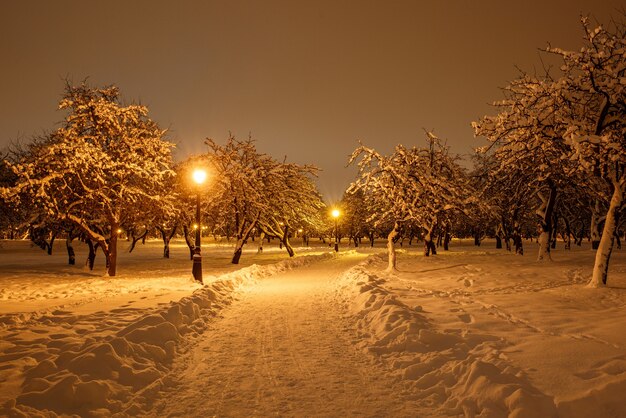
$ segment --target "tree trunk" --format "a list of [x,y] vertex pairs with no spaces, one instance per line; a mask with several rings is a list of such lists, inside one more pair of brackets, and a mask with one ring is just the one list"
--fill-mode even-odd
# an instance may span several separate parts
[[163,250],[163,257],[166,258],[170,258],[170,244],[171,240],[175,234],[178,227],[176,224],[170,231],[169,234],[164,227],[157,227],[157,229],[160,233],[162,238],[164,247]]
[[553,216],[552,228],[551,249],[555,249],[556,247],[558,235],[558,211],[554,211]]
[[357,235],[353,236],[353,241],[356,249],[357,248],[359,247],[359,240],[357,236],[355,236]]
[[[242,253],[243,246],[246,244],[247,240],[254,229],[258,221],[260,214],[255,217],[256,218],[245,227],[246,222],[245,220],[241,226],[241,230],[238,231],[237,239],[235,247],[235,251],[231,260],[231,264],[238,264]],[[262,242],[262,238],[260,241]]]
[[176,228],[175,226],[172,230],[172,234],[170,235],[166,233],[165,229],[161,229],[160,231],[162,236],[163,244],[163,258],[170,258],[170,245],[171,239],[174,233],[175,233]]
[[189,233],[189,229],[187,225],[183,225],[183,231],[185,239],[185,241],[187,245],[189,250],[190,260],[194,260],[193,259],[195,244],[191,237]]
[[[501,223],[500,225],[503,238],[505,244],[506,250],[510,252],[511,250],[511,231],[503,215],[501,218]],[[514,212],[514,216],[516,216],[516,212]]]
[[550,232],[542,229],[538,239],[539,247],[539,251],[537,261],[551,260],[550,249]]
[[449,244],[451,240],[450,229],[450,227],[448,223],[446,223],[444,228],[443,229],[442,233],[443,237],[443,245],[444,251],[448,251],[449,249]]
[[55,231],[51,236],[49,245],[47,249],[47,253],[48,255],[52,255],[53,245],[54,242],[57,234]]
[[265,236],[265,232],[261,232],[259,236],[259,243],[258,247],[257,254],[259,254],[263,253],[263,245]]
[[96,248],[92,240],[87,238],[86,242],[88,246],[88,256],[86,261],[86,265],[90,271],[93,271],[95,262],[96,252]]
[[[614,181],[614,190],[606,216],[602,234],[596,254],[592,277],[589,287],[600,287],[606,285],[608,276],[608,270],[610,258],[613,249],[618,213],[623,202],[623,184]],[[626,184],[626,177],[621,181]]]
[[146,228],[143,233],[136,237],[135,237],[134,233],[129,234],[132,240],[131,244],[129,248],[129,254],[130,252],[131,254],[135,247],[137,242],[141,240],[143,245],[144,243],[145,245],[145,239],[147,236],[148,232],[149,232],[147,228]]
[[395,221],[393,230],[389,233],[387,241],[388,259],[388,264],[387,271],[393,271],[397,270],[396,266],[397,262],[395,248],[394,244],[396,239],[399,234],[399,224]]
[[[40,228],[30,227],[29,230],[29,234],[31,241],[42,249],[46,251],[48,255],[52,255],[53,245],[58,232],[51,231],[47,232],[44,228]],[[50,239],[46,240],[46,235],[48,235]]]
[[233,264],[239,264],[240,258],[242,254],[243,244],[244,246],[243,239],[238,239],[235,246],[235,250],[232,257],[231,262]]
[[514,224],[513,230],[513,234],[512,238],[515,249],[515,254],[523,255],[523,242],[521,234],[521,226],[516,221]]
[[295,253],[292,246],[290,244],[288,240],[285,243],[285,247],[289,255],[289,257],[293,257],[295,254]]
[[426,257],[430,256],[430,255],[432,251],[432,255],[436,255],[436,247],[434,241],[432,237],[432,233],[435,227],[431,227],[427,232],[424,238],[424,254]]
[[294,257],[295,253],[289,241],[289,236],[288,234],[289,226],[285,226],[285,227],[282,239],[281,238],[281,243],[283,243],[289,255],[289,257]]
[[171,239],[168,237],[167,236],[164,240],[163,254],[163,258],[170,258],[170,243]]
[[498,224],[495,228],[495,233],[496,245],[496,249],[501,249],[502,247],[502,242],[503,228],[502,224]]
[[66,245],[68,256],[68,264],[71,265],[75,265],[75,252],[72,243],[73,238],[71,234],[69,233],[68,233],[66,241]]
[[551,182],[548,183],[550,190],[547,200],[544,200],[543,207],[538,210],[537,213],[540,217],[540,222],[541,232],[538,240],[539,244],[539,251],[537,259],[539,261],[551,260],[550,251],[550,241],[552,237],[552,230],[553,226],[552,224],[553,214],[557,193],[557,187]]
[[375,242],[374,236],[375,236],[374,232],[369,232],[368,236],[370,241],[370,247],[374,247],[374,240]]
[[601,216],[600,211],[600,204],[599,200],[596,200],[592,208],[591,218],[590,233],[591,237],[592,249],[597,250],[599,246],[601,238],[600,231]]
[[444,238],[444,251],[448,251],[449,249],[449,244],[451,241],[451,236],[448,230],[446,230]]
[[96,250],[98,246],[102,247],[102,250],[104,254],[105,260],[105,267],[107,271],[107,275],[110,264],[109,252],[105,249],[108,248],[108,241],[105,246],[103,246],[99,243],[96,244]]
[[475,231],[474,234],[474,244],[475,246],[479,246],[481,245],[480,232],[481,231]]
[[564,219],[565,230],[563,234],[562,235],[565,242],[565,249],[570,251],[571,247],[571,235],[572,231],[571,230],[571,226],[568,218],[564,216],[563,221]]
[[109,277],[114,277],[116,274],[117,252],[117,246],[118,234],[117,230],[119,225],[116,219],[111,222],[111,237],[108,246],[108,251],[106,251],[107,259],[107,273]]

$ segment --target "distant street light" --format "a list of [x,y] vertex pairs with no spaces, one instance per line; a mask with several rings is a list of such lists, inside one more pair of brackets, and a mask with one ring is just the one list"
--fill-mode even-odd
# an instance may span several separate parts
[[338,217],[340,216],[340,212],[338,209],[334,209],[331,213],[335,221],[335,243],[334,248],[337,253],[339,248],[338,227]]
[[194,225],[195,233],[195,244],[194,248],[192,272],[194,279],[201,283],[203,282],[202,275],[201,239],[201,213],[200,209],[201,197],[201,186],[205,181],[207,177],[206,171],[202,169],[195,169],[192,175],[193,180],[198,186],[196,204],[196,225]]

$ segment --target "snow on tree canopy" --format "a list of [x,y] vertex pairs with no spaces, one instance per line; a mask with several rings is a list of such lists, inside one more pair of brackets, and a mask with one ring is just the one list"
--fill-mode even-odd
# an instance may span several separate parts
[[347,192],[363,191],[366,203],[371,209],[372,219],[377,224],[391,222],[394,226],[388,237],[389,270],[395,269],[395,252],[392,245],[404,224],[414,223],[424,230],[425,256],[435,252],[435,247],[432,241],[435,228],[444,227],[449,223],[450,212],[464,212],[472,200],[468,198],[473,194],[467,177],[454,156],[450,155],[447,147],[432,132],[427,132],[428,148],[407,148],[399,144],[391,156],[385,156],[370,148],[361,145],[354,151],[349,162],[351,164],[358,160],[359,174],[357,180],[350,185]]
[[139,208],[153,204],[168,205],[167,192],[164,186],[173,173],[171,169],[171,151],[174,145],[164,139],[165,131],[147,116],[149,110],[144,106],[132,104],[127,106],[120,104],[118,87],[94,88],[84,84],[77,86],[67,85],[65,94],[58,107],[68,113],[60,128],[30,144],[28,151],[22,159],[11,166],[18,179],[14,188],[3,192],[16,197],[25,192],[35,206],[43,208],[50,217],[71,222],[81,229],[88,238],[98,243],[107,257],[108,274],[113,277],[116,272],[116,243],[119,226]]
[[616,218],[623,207],[626,188],[626,92],[622,79],[626,72],[626,24],[617,22],[610,31],[601,26],[592,29],[587,18],[583,18],[584,44],[580,51],[567,51],[549,46],[545,51],[562,57],[559,78],[549,72],[542,77],[535,77],[524,74],[505,89],[505,100],[493,104],[501,110],[496,116],[487,116],[472,124],[477,135],[484,136],[494,144],[489,148],[481,148],[480,152],[494,151],[493,177],[509,177],[513,183],[521,176],[526,180],[527,192],[535,194],[539,199],[538,212],[541,228],[539,260],[549,256],[548,240],[552,230],[552,216],[556,203],[557,192],[576,184],[580,195],[585,195],[590,203],[593,219],[599,219],[600,202],[608,206],[592,279],[590,285],[599,286],[606,283],[609,260],[616,229]]

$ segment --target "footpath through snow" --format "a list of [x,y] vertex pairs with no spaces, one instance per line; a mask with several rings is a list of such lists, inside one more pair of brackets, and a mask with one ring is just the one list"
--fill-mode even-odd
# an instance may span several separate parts
[[372,357],[356,348],[352,324],[343,317],[343,309],[336,294],[338,280],[346,270],[363,260],[364,255],[350,252],[339,257],[269,277],[243,289],[236,302],[222,311],[223,318],[210,324],[202,339],[176,366],[170,376],[172,384],[162,393],[150,416],[287,417],[305,417],[376,416],[413,417],[419,415],[410,402],[406,404],[394,388],[397,382],[382,370]]

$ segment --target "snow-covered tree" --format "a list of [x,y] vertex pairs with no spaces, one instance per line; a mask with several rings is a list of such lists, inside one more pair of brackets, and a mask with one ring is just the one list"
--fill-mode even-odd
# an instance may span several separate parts
[[502,239],[510,252],[513,247],[516,254],[523,254],[522,230],[531,222],[530,209],[534,198],[533,193],[529,193],[529,185],[533,183],[532,179],[522,170],[500,170],[500,162],[492,153],[486,154],[478,153],[475,157],[475,169],[473,173],[473,178],[482,203],[476,215],[471,217],[476,229],[480,225],[487,225],[492,228],[496,237]]
[[617,22],[608,28],[601,26],[593,28],[587,18],[583,18],[584,44],[580,50],[572,51],[549,47],[548,51],[561,57],[563,61],[561,69],[564,75],[559,81],[562,90],[568,92],[567,99],[576,112],[571,112],[567,130],[563,136],[572,149],[574,159],[583,173],[604,183],[601,187],[606,186],[608,207],[606,212],[601,240],[597,251],[593,273],[590,285],[596,287],[606,285],[610,256],[613,248],[619,215],[625,205],[626,181],[626,22]]
[[254,231],[258,229],[264,234],[279,238],[291,257],[295,254],[289,242],[289,236],[299,228],[316,228],[319,221],[318,213],[323,204],[321,197],[311,178],[318,170],[313,166],[276,161],[270,156],[258,152],[252,138],[243,141],[237,140],[231,135],[224,146],[211,139],[206,140],[209,150],[206,157],[215,169],[212,204],[212,211],[219,216],[223,227],[232,225],[236,241],[232,262],[237,265],[241,256],[243,247]]
[[268,175],[264,166],[271,158],[258,154],[254,143],[250,138],[245,141],[239,141],[231,135],[224,146],[209,138],[205,141],[209,149],[206,155],[215,169],[213,183],[214,181],[212,204],[212,211],[220,214],[221,225],[230,224],[234,225],[236,240],[232,263],[237,265],[241,256],[243,247],[256,225],[262,211],[267,207],[267,203],[263,197],[263,178]]
[[[582,192],[579,187],[567,187],[567,184],[560,194],[559,198],[558,211],[556,214],[558,217],[558,226],[560,229],[560,234],[565,244],[565,249],[571,249],[571,240],[574,239],[574,243],[579,246],[582,244],[582,240],[589,232],[589,221],[591,218],[591,209],[592,205],[590,202],[592,198],[589,194]],[[552,246],[554,247],[556,239],[556,234],[553,234]],[[555,218],[555,220],[555,226],[557,223]],[[598,239],[600,235],[598,232]]]
[[340,203],[342,216],[341,219],[341,227],[345,232],[349,239],[353,241],[355,247],[358,247],[361,241],[361,238],[365,236],[370,237],[370,234],[373,233],[373,226],[367,221],[370,217],[363,192],[362,190],[357,190],[351,193],[345,192]]
[[413,223],[420,226],[424,232],[425,255],[436,254],[434,239],[436,230],[446,218],[447,213],[453,211],[465,212],[469,205],[476,202],[465,172],[440,139],[430,132],[426,132],[428,148],[407,148],[399,144],[390,156],[383,155],[371,148],[360,146],[353,153],[349,161],[350,165],[358,161],[359,174],[355,182],[350,185],[348,192],[362,191],[372,214],[372,220],[377,225],[392,223],[393,228],[387,237],[388,259],[388,270],[396,269],[395,242],[398,238],[403,225]]
[[494,116],[485,116],[478,122],[472,123],[476,136],[483,136],[493,143],[490,146],[479,148],[479,152],[492,152],[490,178],[508,187],[508,192],[516,196],[522,194],[535,196],[537,203],[535,207],[540,229],[538,260],[550,259],[550,241],[553,229],[553,218],[558,191],[564,184],[572,182],[575,166],[570,159],[571,149],[562,136],[567,129],[564,116],[570,111],[562,106],[563,101],[558,81],[553,81],[549,74],[540,78],[522,74],[519,78],[513,81],[504,89],[505,99],[494,104],[500,112]]
[[258,220],[258,227],[268,235],[278,237],[290,256],[294,256],[294,251],[289,241],[289,237],[300,228],[308,230],[314,230],[319,228],[322,221],[319,216],[320,210],[325,207],[320,195],[312,179],[317,173],[318,169],[311,165],[300,165],[292,163],[273,161],[273,167],[268,171],[269,175],[264,181],[266,197],[271,206],[263,211]]
[[[600,223],[604,220],[604,228],[597,253],[591,286],[599,286],[606,283],[609,262],[620,212],[624,207],[626,152],[626,24],[616,22],[610,31],[602,27],[592,28],[587,18],[583,18],[584,45],[578,52],[549,47],[545,50],[561,57],[563,61],[558,78],[548,73],[541,78],[522,75],[505,89],[505,100],[496,104],[501,111],[498,115],[485,117],[473,125],[477,135],[485,136],[497,146],[493,154],[500,163],[496,170],[496,174],[517,173],[528,176],[529,193],[533,191],[540,200],[537,211],[540,218],[541,227],[539,259],[548,258],[558,190],[576,183],[585,199],[591,203],[591,233],[593,241]],[[607,206],[606,216],[599,214],[604,202]]]
[[[14,239],[18,231],[28,226],[31,215],[32,208],[30,209],[23,205],[16,204],[16,199],[11,199],[4,197],[0,192],[0,231],[4,232],[7,238]],[[0,189],[6,189],[14,187],[17,181],[17,177],[10,167],[11,162],[15,153],[10,152],[6,152],[0,160]]]
[[84,83],[78,86],[67,85],[65,94],[59,104],[59,109],[66,111],[67,115],[61,127],[45,138],[30,145],[27,157],[9,166],[18,177],[15,187],[2,189],[2,195],[17,197],[22,193],[27,193],[31,202],[44,210],[46,214],[59,220],[72,222],[82,231],[87,239],[96,243],[106,255],[108,276],[116,276],[118,230],[128,217],[150,205],[167,205],[167,191],[163,187],[167,178],[173,175],[171,168],[171,150],[174,145],[164,139],[165,131],[149,118],[147,108],[137,104],[121,105],[118,88],[114,87],[94,88]]

